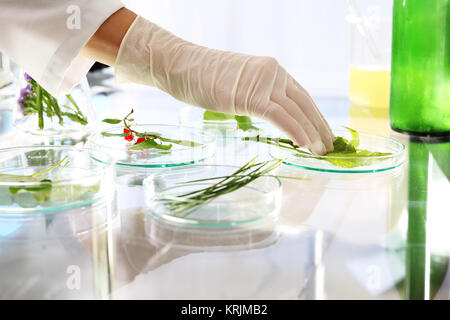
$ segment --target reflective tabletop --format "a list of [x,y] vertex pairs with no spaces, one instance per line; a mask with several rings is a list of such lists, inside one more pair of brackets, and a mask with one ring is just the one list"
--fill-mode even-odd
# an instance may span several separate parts
[[[448,198],[450,194],[450,138],[428,138],[412,137],[390,131],[388,109],[374,109],[353,105],[346,99],[319,98],[315,101],[333,128],[351,127],[359,131],[393,138],[407,146],[405,164],[385,172],[348,174],[312,171],[285,165],[278,170],[277,175],[299,177],[305,180],[282,180],[282,201],[279,220],[269,223],[258,224],[232,231],[196,230],[167,224],[150,215],[144,205],[138,204],[134,199],[145,196],[141,189],[117,184],[119,219],[115,225],[114,237],[109,238],[115,247],[109,275],[108,297],[122,299],[405,299],[450,299],[449,261],[450,257],[450,208]],[[178,114],[184,105],[155,90],[129,86],[125,90],[105,95],[94,95],[98,123],[103,118],[124,117],[132,106],[140,123],[179,124]],[[262,160],[271,156],[264,147],[250,148],[235,143],[223,142],[216,151],[216,156],[206,163],[242,165],[258,153]],[[32,139],[13,130],[9,111],[3,110],[0,116],[1,148],[34,143]],[[83,145],[83,140],[75,144]]]

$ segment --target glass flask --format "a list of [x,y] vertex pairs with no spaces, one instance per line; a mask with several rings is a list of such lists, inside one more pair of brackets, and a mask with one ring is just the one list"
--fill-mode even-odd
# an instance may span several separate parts
[[351,48],[350,52],[349,91],[349,97],[353,104],[363,107],[381,108],[388,109],[389,105],[391,49],[392,29],[392,0],[349,0],[349,12],[347,19],[350,25],[350,40]]

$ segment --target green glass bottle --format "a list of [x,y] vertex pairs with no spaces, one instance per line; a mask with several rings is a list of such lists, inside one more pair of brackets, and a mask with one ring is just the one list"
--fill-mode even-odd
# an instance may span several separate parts
[[391,90],[390,111],[391,127],[397,131],[428,135],[445,135],[450,134],[450,0],[394,0],[393,37],[391,76]]

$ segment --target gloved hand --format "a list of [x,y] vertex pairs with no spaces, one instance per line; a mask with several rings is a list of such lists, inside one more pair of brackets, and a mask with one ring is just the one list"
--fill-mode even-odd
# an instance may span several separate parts
[[122,42],[115,63],[115,74],[117,82],[133,82],[159,88],[181,101],[213,111],[232,114],[254,116],[268,120],[285,132],[297,145],[309,148],[313,153],[322,154],[333,151],[333,135],[327,123],[310,96],[279,64],[274,58],[253,56],[215,50],[193,44],[177,37],[147,20],[138,16],[129,29]]

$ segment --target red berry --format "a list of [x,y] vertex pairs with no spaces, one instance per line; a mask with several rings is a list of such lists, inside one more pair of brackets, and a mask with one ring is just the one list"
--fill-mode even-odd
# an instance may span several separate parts
[[130,142],[134,139],[134,135],[132,134],[128,134],[130,135],[125,136],[125,140],[129,141]]
[[142,142],[143,142],[149,138],[140,137],[140,139],[139,137],[136,143],[137,144],[141,143]]
[[131,131],[128,129],[124,128],[123,132],[125,133],[123,134],[129,134]]

